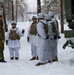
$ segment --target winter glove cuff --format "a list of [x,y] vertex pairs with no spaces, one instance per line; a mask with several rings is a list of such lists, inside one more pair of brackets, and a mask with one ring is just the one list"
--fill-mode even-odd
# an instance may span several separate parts
[[27,41],[29,42],[29,37],[27,37]]
[[22,32],[23,33],[26,31],[23,29]]
[[50,38],[49,37],[49,35],[47,35],[46,39]]
[[6,40],[6,45],[8,45],[8,40]]
[[57,35],[54,35],[54,39],[56,40],[57,39]]
[[62,37],[58,36],[58,40],[59,39]]

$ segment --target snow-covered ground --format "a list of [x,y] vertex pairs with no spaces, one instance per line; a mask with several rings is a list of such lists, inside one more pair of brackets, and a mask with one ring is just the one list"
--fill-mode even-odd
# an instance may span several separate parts
[[[31,57],[31,49],[30,44],[25,40],[27,40],[26,38],[27,34],[27,30],[30,24],[29,22],[22,22],[24,23],[19,22],[17,26],[21,28],[19,29],[25,29],[25,33],[24,37],[22,37],[20,41],[21,43],[20,55],[20,59],[18,61],[14,60],[10,60],[9,57],[9,50],[7,46],[5,44],[5,52],[4,50],[5,56],[5,61],[6,59],[7,63],[0,63],[0,75],[74,75],[74,50],[68,47],[64,50],[62,49],[62,45],[65,43],[66,39],[65,39],[63,34],[61,34],[61,39],[59,40],[58,47],[58,54],[59,60],[60,61],[56,62],[49,64],[49,63],[45,65],[40,66],[38,67],[34,65],[38,62],[38,60],[30,61],[29,60]],[[66,26],[65,24],[65,28],[67,28]]]

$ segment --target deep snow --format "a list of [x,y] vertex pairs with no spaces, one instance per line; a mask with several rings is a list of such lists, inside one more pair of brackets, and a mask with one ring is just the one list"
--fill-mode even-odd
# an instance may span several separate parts
[[[25,40],[27,40],[26,38],[27,34],[27,30],[30,24],[29,22],[19,22],[17,26],[21,28],[19,29],[25,29],[25,32],[24,37],[22,37],[20,41],[21,43],[20,55],[20,59],[18,61],[14,60],[10,60],[9,57],[9,53],[8,46],[5,45],[5,51],[4,49],[5,59],[7,62],[8,63],[0,63],[0,75],[74,75],[74,50],[68,47],[64,50],[62,49],[62,45],[65,43],[66,39],[65,39],[63,34],[61,34],[61,38],[58,43],[58,54],[59,60],[60,61],[56,62],[49,64],[49,63],[45,65],[40,66],[38,67],[34,65],[39,61],[37,60],[33,61],[29,61],[29,60],[31,57],[31,49],[30,44]],[[65,23],[65,29],[67,29],[67,25]]]

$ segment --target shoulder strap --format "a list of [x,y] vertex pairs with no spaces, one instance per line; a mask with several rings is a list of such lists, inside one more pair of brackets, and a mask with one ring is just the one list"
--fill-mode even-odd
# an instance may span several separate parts
[[46,24],[41,21],[38,22],[40,22],[44,25]]
[[44,29],[46,34],[48,34],[48,25],[42,22],[42,21],[38,21],[40,22],[44,25]]
[[58,21],[56,19],[57,29],[59,29],[58,25]]

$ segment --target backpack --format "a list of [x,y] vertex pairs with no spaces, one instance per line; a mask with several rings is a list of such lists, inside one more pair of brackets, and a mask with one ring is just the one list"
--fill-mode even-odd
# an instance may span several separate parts
[[58,36],[57,29],[57,27],[56,27],[54,22],[51,23],[52,27],[52,32],[55,33],[57,39]]

